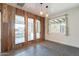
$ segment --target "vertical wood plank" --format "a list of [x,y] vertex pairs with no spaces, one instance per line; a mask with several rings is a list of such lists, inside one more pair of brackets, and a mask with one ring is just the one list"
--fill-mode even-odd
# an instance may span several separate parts
[[8,8],[7,13],[8,11],[8,28],[9,26],[8,31],[9,31],[8,34],[9,35],[8,42],[8,52],[10,49],[11,51],[15,42],[14,41],[15,38],[13,36],[15,35],[11,32],[13,32],[14,25],[15,13],[15,8],[13,8],[13,7],[8,5],[7,8]]
[[36,43],[36,20],[37,20],[35,15],[34,18],[34,43]]
[[45,21],[44,17],[41,17],[41,37],[40,42],[44,41],[45,37]]
[[2,31],[1,32],[2,36],[0,37],[2,37],[1,42],[1,52],[7,51],[8,49],[8,25],[7,14],[8,14],[7,11],[7,6],[8,5],[4,4],[2,6],[2,22],[1,29]]
[[25,34],[26,46],[28,43],[28,15],[25,11]]
[[0,11],[1,9],[1,2],[0,4]]

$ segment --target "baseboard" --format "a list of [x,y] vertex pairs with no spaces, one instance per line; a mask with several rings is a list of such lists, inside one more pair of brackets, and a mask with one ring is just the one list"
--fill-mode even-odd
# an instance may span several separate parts
[[47,41],[54,43],[59,44],[66,46],[73,47],[74,48],[78,48],[79,50],[79,47],[74,46],[65,44],[63,43],[58,42],[49,40],[44,40]]

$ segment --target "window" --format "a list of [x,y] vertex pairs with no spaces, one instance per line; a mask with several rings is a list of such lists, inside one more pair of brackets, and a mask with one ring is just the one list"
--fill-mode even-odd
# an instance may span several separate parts
[[40,20],[36,20],[36,39],[39,39],[40,37]]
[[33,18],[28,18],[28,41],[34,40],[34,22]]
[[66,20],[67,22],[66,16],[61,16],[63,17],[58,17],[51,20],[49,20],[49,33],[61,33],[66,34],[66,25],[67,27]]
[[25,33],[24,35],[25,31],[25,24],[24,17],[22,16],[16,15],[15,18],[15,44],[17,44],[25,42]]

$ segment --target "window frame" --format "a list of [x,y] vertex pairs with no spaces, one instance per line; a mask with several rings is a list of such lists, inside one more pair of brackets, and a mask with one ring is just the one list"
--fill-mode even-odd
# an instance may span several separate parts
[[[61,31],[56,33],[60,33],[63,34],[67,36],[68,34],[68,14],[64,14],[66,15],[63,15],[56,17],[53,18],[53,21],[55,20],[64,18],[65,22],[65,31],[62,33]],[[50,22],[52,19],[50,20],[48,20],[48,33],[50,34],[55,33],[57,32],[51,32],[50,29]],[[61,30],[61,29],[60,28],[60,30]]]
[[[20,16],[24,18],[24,42],[18,43],[16,44],[16,41],[14,42],[15,43],[15,45],[21,44],[26,42],[26,38],[25,38],[25,28],[26,28],[25,16],[19,14],[15,14],[15,21],[16,21],[16,16]],[[14,30],[15,30],[15,26],[14,26]],[[16,40],[16,36],[15,36],[15,40]],[[15,22],[16,25],[16,22]],[[15,33],[16,31],[14,32]],[[16,35],[16,34],[15,35]]]

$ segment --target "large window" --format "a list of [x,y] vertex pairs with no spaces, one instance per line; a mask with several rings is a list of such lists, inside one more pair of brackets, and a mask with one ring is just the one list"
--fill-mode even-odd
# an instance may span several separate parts
[[28,41],[34,40],[34,19],[32,18],[28,18]]
[[61,16],[63,17],[59,17],[49,20],[49,33],[61,33],[66,34],[66,30],[67,22],[66,24],[67,21],[66,16]]
[[39,39],[40,37],[40,20],[36,20],[36,39]]
[[25,42],[25,33],[24,35],[25,31],[25,24],[24,17],[22,16],[16,15],[15,18],[15,44],[17,44]]

